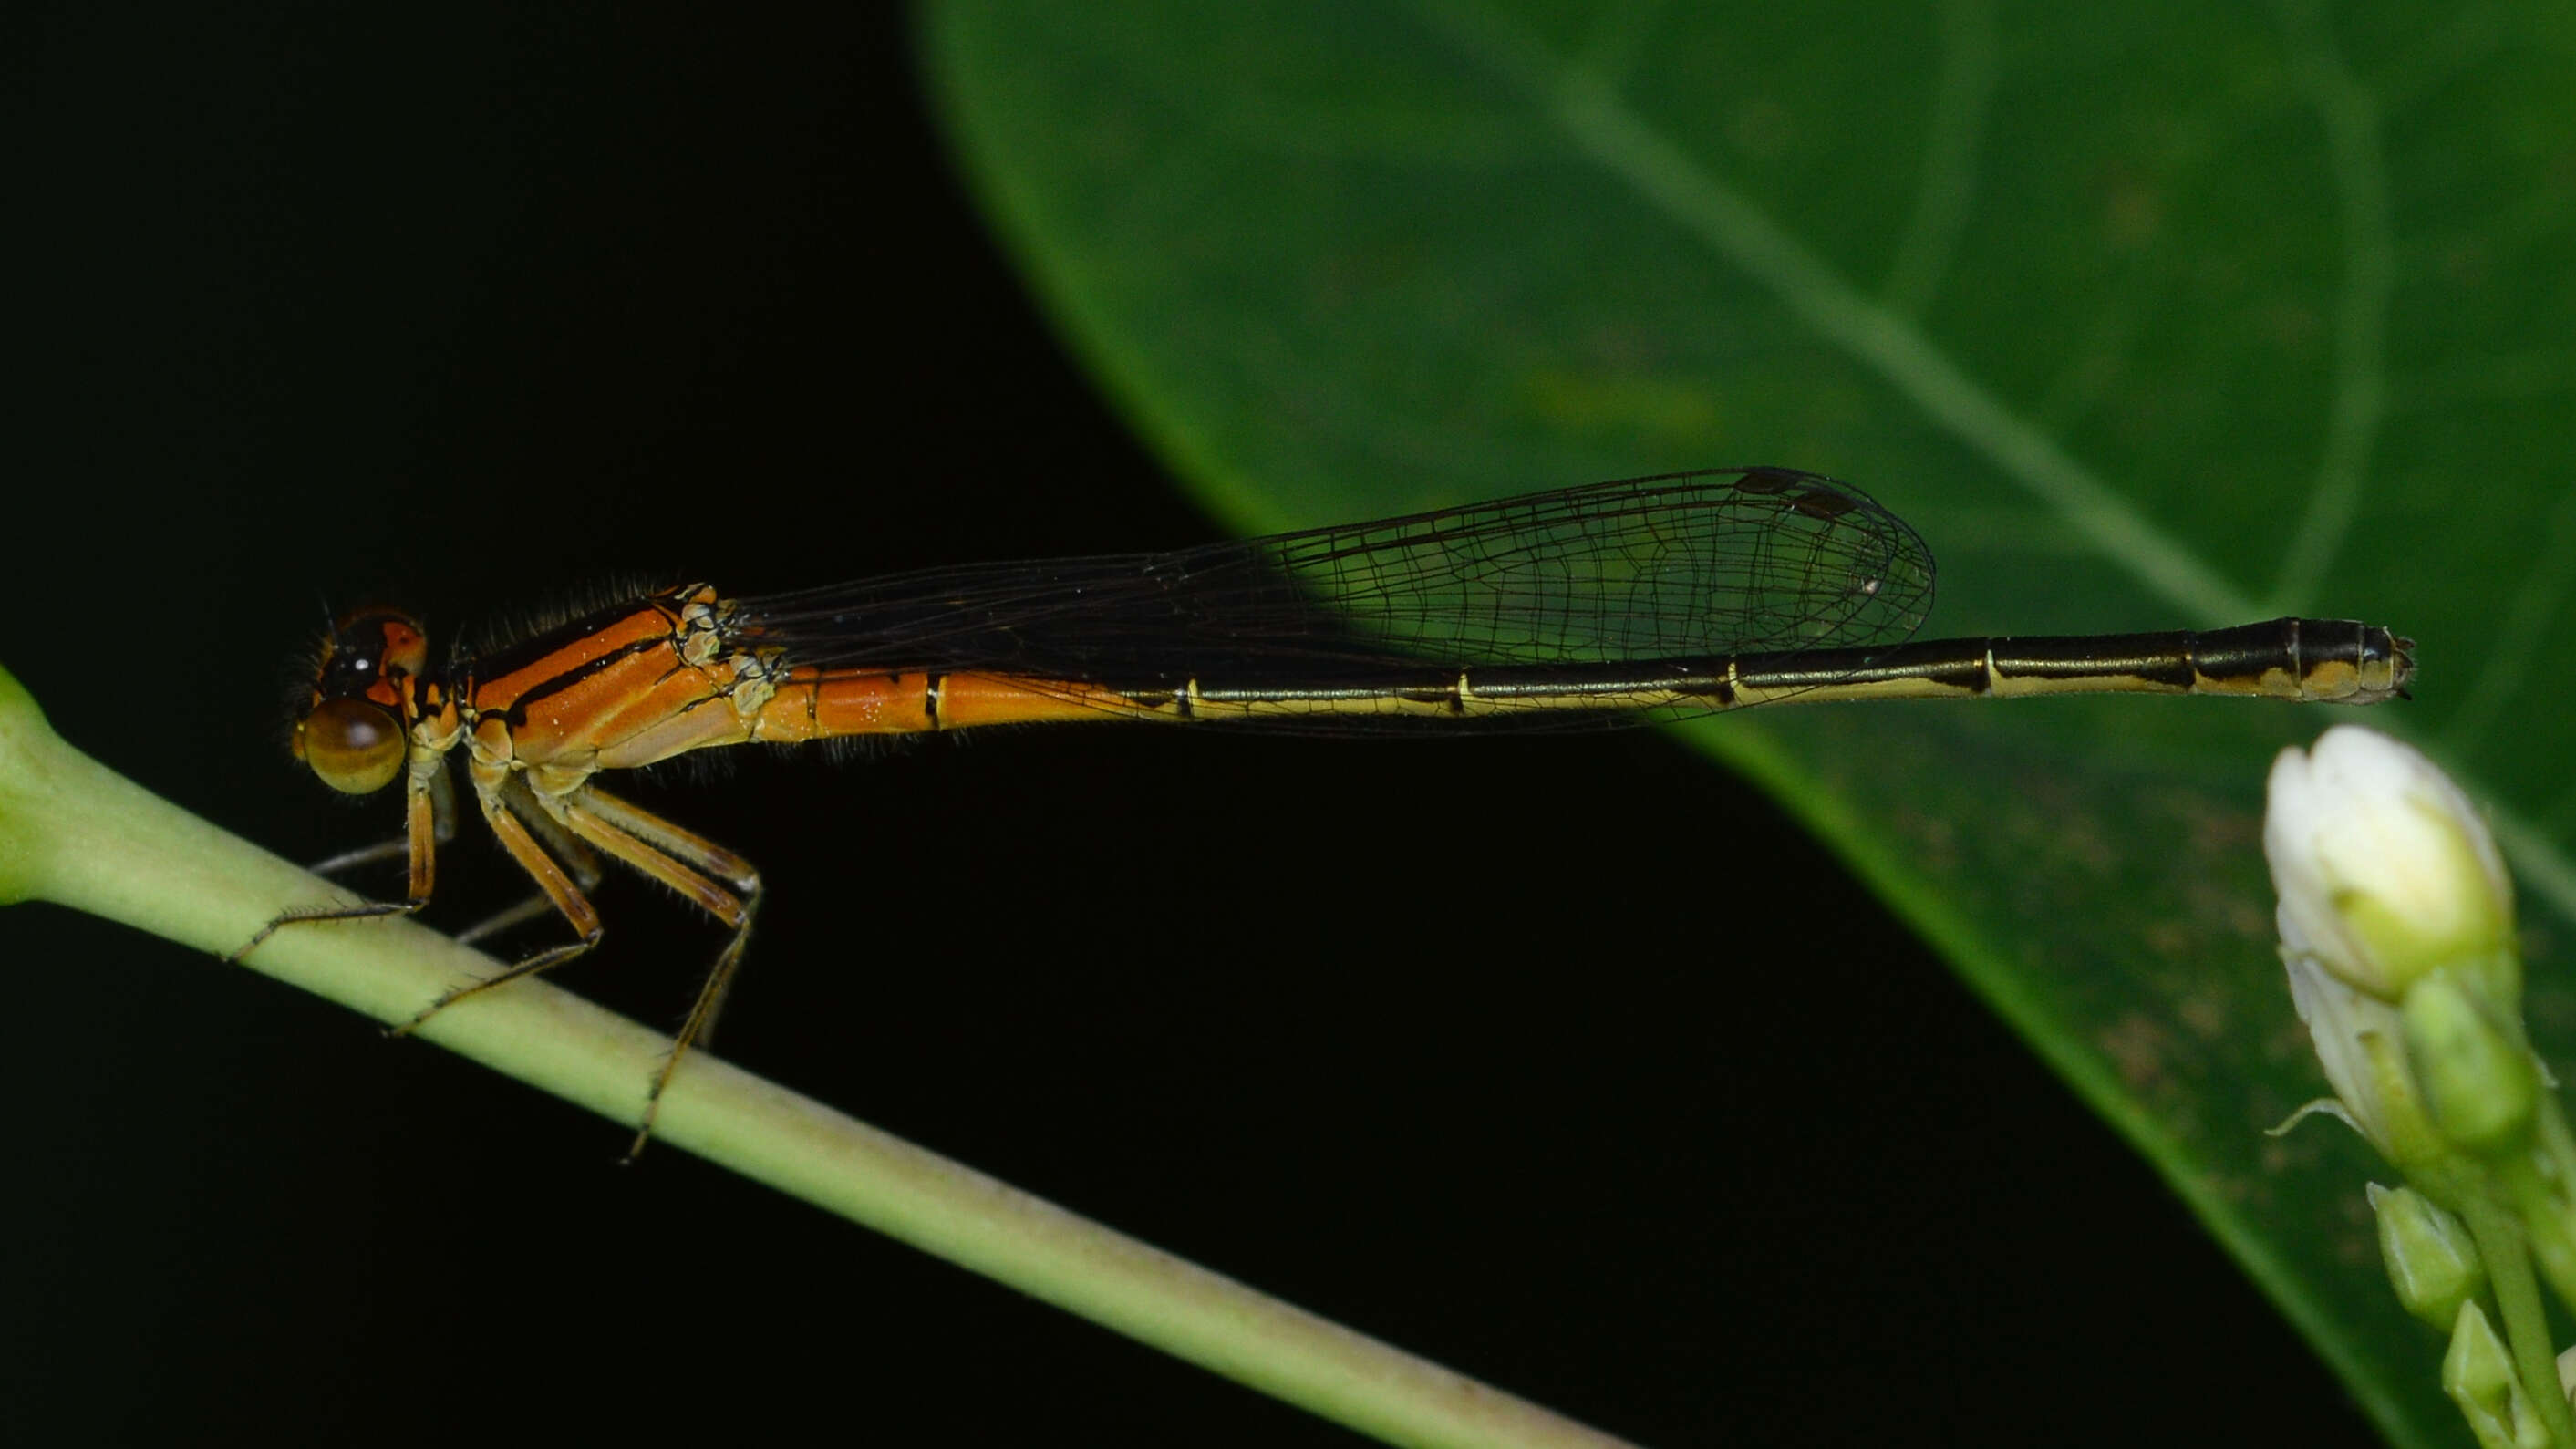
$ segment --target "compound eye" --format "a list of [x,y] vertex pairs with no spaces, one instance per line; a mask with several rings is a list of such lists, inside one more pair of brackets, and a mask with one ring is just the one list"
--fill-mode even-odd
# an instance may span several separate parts
[[402,768],[406,754],[406,739],[393,714],[361,698],[336,698],[319,703],[303,721],[297,733],[297,752],[327,786],[346,794],[368,794],[388,786]]

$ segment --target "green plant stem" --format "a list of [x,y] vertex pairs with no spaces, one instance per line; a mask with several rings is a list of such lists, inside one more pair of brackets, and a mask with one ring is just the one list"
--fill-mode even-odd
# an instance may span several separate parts
[[2541,1273],[2564,1306],[2576,1306],[2576,1220],[2571,1220],[2569,1183],[2576,1180],[2576,1135],[2571,1135],[2563,1108],[2555,1098],[2546,1096],[2539,1101],[2535,1148],[2507,1162],[2497,1175],[2512,1207],[2521,1221]]
[[2507,1212],[2481,1194],[2470,1193],[2462,1201],[2461,1212],[2486,1263],[2501,1320],[2499,1324],[2523,1386],[2555,1443],[2561,1446],[2576,1444],[2576,1421],[2571,1421],[2570,1404],[2560,1383],[2545,1312],[2524,1235]]
[[[1185,1262],[701,1053],[688,1058],[663,1095],[656,1138],[1252,1387],[1389,1442],[1412,1445],[1600,1446],[1620,1441]],[[41,898],[141,928],[221,957],[236,949],[281,908],[334,898],[331,884],[192,816],[91,760],[53,734],[32,697],[0,669],[0,904]],[[631,1126],[667,1039],[537,980],[475,998],[433,1018],[416,1035]],[[246,965],[386,1022],[401,1022],[456,981],[499,970],[498,963],[404,919],[293,928],[268,940]]]

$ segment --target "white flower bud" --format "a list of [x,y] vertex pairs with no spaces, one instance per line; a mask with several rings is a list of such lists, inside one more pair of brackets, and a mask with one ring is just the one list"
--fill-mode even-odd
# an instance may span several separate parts
[[2371,997],[2392,1002],[2427,971],[2480,958],[2493,962],[2511,961],[2511,887],[2492,837],[2465,796],[2417,751],[2358,726],[2338,726],[2324,733],[2310,754],[2285,749],[2271,771],[2264,844],[2280,899],[2279,916],[2283,939],[2313,956],[2326,971]]

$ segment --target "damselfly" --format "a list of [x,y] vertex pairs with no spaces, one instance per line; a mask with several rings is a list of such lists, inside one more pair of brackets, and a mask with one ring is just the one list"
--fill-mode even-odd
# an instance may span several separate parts
[[600,788],[596,776],[716,746],[930,732],[1006,723],[1137,720],[1321,733],[1452,732],[1630,721],[1785,702],[2117,692],[2226,694],[2365,704],[2405,693],[2412,643],[2359,622],[2285,619],[2212,631],[1907,642],[1930,605],[1934,563],[1917,533],[1854,487],[1792,469],[1744,468],[1641,478],[1180,551],[936,569],[768,597],[732,598],[701,582],[651,591],[510,645],[433,662],[424,626],[393,609],[362,609],[333,623],[294,723],[293,750],[330,787],[357,795],[404,783],[409,881],[404,900],[292,910],[271,921],[240,955],[289,924],[411,914],[426,905],[453,801],[445,760],[458,746],[484,821],[577,937],[435,999],[410,1026],[470,996],[559,965],[598,943],[602,922],[584,891],[605,855],[675,889],[731,931],[644,1102],[638,1148],[676,1066],[711,1027],[746,946],[762,884],[743,857]]

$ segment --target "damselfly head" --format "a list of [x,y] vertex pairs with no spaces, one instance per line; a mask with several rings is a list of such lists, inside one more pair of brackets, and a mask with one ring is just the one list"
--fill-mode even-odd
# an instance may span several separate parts
[[403,720],[409,706],[411,685],[426,665],[426,631],[412,618],[392,609],[370,608],[340,617],[320,643],[311,691],[295,717],[289,750],[332,789],[349,794],[368,794],[388,786],[400,772],[408,750]]

